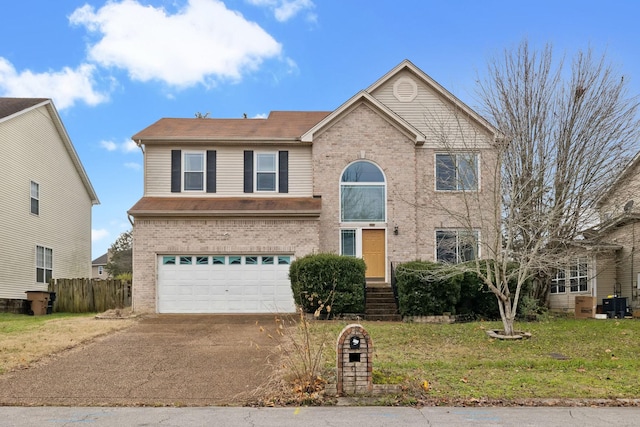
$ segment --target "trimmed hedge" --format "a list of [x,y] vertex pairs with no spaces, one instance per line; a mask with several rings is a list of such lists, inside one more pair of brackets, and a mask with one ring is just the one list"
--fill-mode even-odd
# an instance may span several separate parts
[[[500,319],[497,297],[480,279],[473,271],[467,271],[452,275],[450,266],[431,262],[413,261],[396,266],[396,281],[400,311],[403,316],[441,315],[445,312],[467,315],[485,319]],[[522,296],[527,295],[532,285],[528,282],[523,285],[521,292],[521,298],[517,308],[518,315],[522,315]],[[438,273],[446,268],[447,272],[444,279],[437,279]],[[509,283],[510,291],[515,292],[516,283]],[[518,266],[514,264],[508,267],[515,270]]]
[[290,267],[289,274],[295,302],[307,313],[315,313],[321,305],[325,305],[318,314],[329,317],[345,313],[364,313],[365,307],[365,262],[361,259],[333,254],[311,254],[293,261]]
[[446,312],[456,314],[456,304],[460,298],[461,284],[463,275],[459,274],[446,279],[437,279],[438,272],[443,268],[442,264],[424,261],[412,261],[398,266],[395,273],[398,295],[399,311],[402,316],[412,316],[441,315]]

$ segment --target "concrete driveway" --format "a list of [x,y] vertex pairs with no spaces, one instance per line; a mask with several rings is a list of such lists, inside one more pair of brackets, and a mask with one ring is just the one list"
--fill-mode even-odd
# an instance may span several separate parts
[[256,393],[272,373],[273,348],[277,344],[261,333],[256,322],[267,327],[274,325],[274,316],[214,315],[156,315],[144,318],[130,328],[102,338],[60,354],[28,369],[8,373],[0,376],[0,405],[56,405],[69,406],[168,405],[191,406],[222,405],[242,405],[256,400]]

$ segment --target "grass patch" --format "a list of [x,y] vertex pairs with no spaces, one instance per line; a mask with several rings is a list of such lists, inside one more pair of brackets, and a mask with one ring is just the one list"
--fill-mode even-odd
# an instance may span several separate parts
[[95,320],[95,314],[77,314],[59,313],[43,316],[31,316],[0,313],[0,374],[15,369],[24,368],[44,357],[73,347],[97,337],[132,325],[135,320]]
[[[501,328],[500,322],[479,322],[445,325],[366,322],[361,323],[370,335],[374,345],[373,375],[374,383],[403,385],[410,394],[446,399],[516,399],[539,398],[637,398],[640,391],[640,347],[640,320],[555,319],[550,321],[520,324],[517,329],[531,332],[533,336],[530,340],[504,341],[489,338],[484,330]],[[336,337],[346,322],[317,322],[313,330],[320,334],[328,333]],[[335,345],[326,347],[324,368],[328,375],[335,371]],[[427,380],[430,388],[425,392],[421,385]]]

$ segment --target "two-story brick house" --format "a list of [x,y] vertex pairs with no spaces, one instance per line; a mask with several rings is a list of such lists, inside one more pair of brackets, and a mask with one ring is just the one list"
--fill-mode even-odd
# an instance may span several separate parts
[[332,112],[273,112],[265,119],[162,119],[131,137],[144,151],[144,195],[128,212],[134,219],[134,270],[133,307],[136,312],[186,313],[209,313],[292,312],[295,308],[288,278],[289,262],[310,253],[333,252],[365,259],[367,281],[389,282],[392,262],[418,259],[452,261],[482,255],[482,239],[488,239],[492,228],[469,217],[463,221],[455,214],[469,211],[462,195],[473,194],[487,211],[493,209],[496,158],[493,146],[496,130],[477,114],[410,62],[405,60],[364,91],[358,93]]

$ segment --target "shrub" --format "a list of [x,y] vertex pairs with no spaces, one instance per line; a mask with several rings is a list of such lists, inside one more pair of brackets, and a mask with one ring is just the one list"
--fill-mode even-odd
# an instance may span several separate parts
[[444,274],[444,269],[451,271],[450,267],[431,262],[421,261],[412,261],[398,266],[395,273],[400,315],[407,316],[440,315],[446,312],[456,313],[456,305],[460,297],[461,284],[463,275],[459,274]]
[[[474,271],[465,271],[461,286],[461,294],[457,309],[459,314],[472,314],[480,318],[492,320],[495,319],[500,319],[498,304],[495,294],[481,280]],[[531,288],[531,283],[528,281],[523,284],[520,295],[520,300],[517,310],[517,315],[522,315],[524,307],[522,303],[524,296],[528,294]],[[509,281],[509,288],[512,293],[516,291],[516,281]],[[509,270],[513,271],[518,268],[517,264],[513,263],[508,266]]]
[[362,259],[332,254],[313,254],[294,260],[290,267],[289,275],[295,302],[307,313],[323,314],[328,317],[346,313],[363,313],[365,298],[365,264]]

